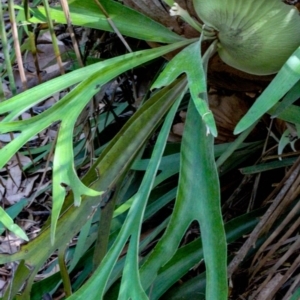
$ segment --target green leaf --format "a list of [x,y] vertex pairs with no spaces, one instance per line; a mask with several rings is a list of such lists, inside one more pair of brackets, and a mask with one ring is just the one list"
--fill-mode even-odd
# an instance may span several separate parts
[[[184,39],[184,38],[176,34],[157,22],[146,16],[115,1],[105,0],[106,1],[100,0],[108,15],[118,29],[123,35],[148,41],[167,43],[177,42]],[[69,5],[71,20],[73,25],[81,26],[91,28],[99,29],[112,32],[114,31],[106,17],[94,1],[90,0],[80,1],[82,0],[69,0]],[[46,22],[46,13],[44,7],[38,7],[40,8],[30,10],[33,17],[28,20],[33,23],[39,23]],[[52,19],[57,23],[66,24],[66,20],[61,7],[54,7],[50,10]]]
[[198,112],[207,126],[207,133],[211,133],[213,136],[217,136],[217,131],[213,115],[208,105],[208,101],[206,87],[206,75],[204,71],[202,62],[200,45],[201,40],[199,39],[198,41],[190,45],[185,48],[171,60],[167,66],[164,70],[159,76],[151,88],[158,88],[169,84],[174,81],[177,77],[183,73],[187,73],[188,82],[191,95]]
[[299,300],[300,296],[300,287],[296,288],[296,289],[290,299],[291,300]]
[[[34,90],[35,93],[29,97],[27,91],[0,104],[0,113],[10,112],[0,124],[0,132],[4,133],[16,131],[21,131],[22,133],[7,145],[0,150],[0,168],[4,166],[13,155],[32,137],[55,122],[61,121],[61,124],[58,136],[54,160],[53,173],[53,191],[52,230],[51,241],[54,241],[55,230],[57,221],[65,196],[65,187],[62,185],[68,185],[72,190],[74,194],[74,202],[76,206],[80,204],[81,195],[97,196],[102,193],[96,192],[82,184],[75,171],[73,157],[73,127],[79,115],[89,101],[99,90],[101,86],[120,74],[134,67],[164,54],[190,42],[185,41],[154,49],[147,50],[131,53],[95,64],[98,67],[90,66],[81,69],[80,71],[85,70],[85,79],[63,98],[49,109],[39,115],[27,120],[9,122],[31,106],[49,96],[49,91],[54,92],[57,88],[53,87],[53,82],[42,84]],[[66,75],[62,76],[59,82],[63,80],[69,84],[83,79],[84,72],[76,72],[80,75]],[[68,82],[68,78],[73,79]],[[61,83],[60,87],[65,85]]]
[[[183,277],[186,273],[203,259],[203,249],[201,239],[197,239],[178,249],[170,261],[160,269],[157,277],[152,286],[151,300],[159,299],[169,288],[173,295],[172,291],[182,290],[175,283]],[[256,226],[259,221],[259,219],[264,213],[265,209],[260,209],[238,217],[225,224],[227,244],[231,243],[235,241],[251,231]],[[164,300],[169,298],[163,296]],[[170,295],[169,290],[166,295]],[[198,288],[200,284],[198,281]]]
[[192,221],[197,220],[200,224],[201,233],[204,255],[207,271],[207,299],[227,299],[226,242],[220,207],[219,185],[216,167],[214,159],[213,142],[212,135],[206,136],[206,130],[205,125],[199,116],[193,101],[190,101],[182,143],[180,175],[178,192],[174,210],[168,227],[164,235],[155,248],[141,269],[141,277],[142,283],[145,288],[149,288],[151,284],[157,275],[158,270],[174,255],[183,235]]
[[[128,252],[125,263],[121,286],[119,294],[119,299],[148,299],[144,291],[140,282],[140,277],[138,271],[138,254],[139,238],[145,207],[152,188],[154,184],[155,177],[157,172],[165,146],[171,127],[174,118],[181,100],[185,91],[183,90],[167,116],[159,135],[149,164],[139,190],[135,198],[135,202],[127,217],[129,218],[131,213],[134,221],[131,232],[130,242]],[[140,211],[138,214],[138,203],[141,203]]]
[[78,241],[76,245],[75,251],[68,269],[70,273],[72,271],[84,253],[84,252],[86,249],[86,245],[85,245],[90,231],[93,219],[94,218],[91,218],[87,220],[86,224],[84,224],[82,228],[78,237]]
[[[28,203],[28,201],[27,199],[23,199],[6,209],[5,211],[8,216],[13,219],[13,218],[17,217],[17,216],[23,209]],[[4,227],[2,223],[1,225],[1,218],[0,220],[0,233],[1,235],[4,231],[5,229],[5,225]]]
[[[291,105],[287,107],[286,107],[278,116],[279,119],[292,123],[296,124],[300,124],[300,117],[299,119],[300,111],[300,107],[295,105]],[[268,111],[268,113],[272,115],[275,111],[278,105],[277,103],[275,106]]]
[[173,0],[164,0],[164,2],[168,4],[170,7],[173,6],[174,2]]
[[[181,92],[184,86],[177,82],[156,93],[132,116],[117,135],[106,148],[87,174],[83,177],[83,183],[95,190],[109,190],[114,184],[129,168],[133,160],[141,148],[146,142],[149,137]],[[35,276],[45,262],[53,252],[63,244],[72,239],[81,229],[88,219],[92,217],[102,200],[95,197],[83,196],[83,200],[80,207],[73,206],[73,195],[69,193],[64,204],[57,226],[55,240],[53,245],[49,244],[50,234],[50,227],[46,226],[38,237],[22,247],[20,251],[12,255],[6,255],[0,254],[0,263],[4,263],[22,259],[25,259],[27,265],[31,267],[32,271],[22,291],[21,297],[25,300],[30,299],[30,292]],[[99,177],[96,168],[99,168],[101,176]],[[120,155],[120,149],[122,149],[122,155]]]
[[272,170],[276,170],[275,169],[287,167],[293,165],[297,159],[297,157],[292,157],[290,158],[286,158],[282,160],[277,160],[256,165],[252,166],[246,167],[241,168],[240,170],[242,174],[247,175],[259,173]]
[[9,230],[19,237],[27,241],[29,240],[26,234],[18,225],[14,224],[13,220],[11,218],[5,211],[1,206],[0,209],[0,222]]
[[[219,182],[216,165],[215,164],[213,146],[214,140],[212,136],[206,136],[206,129],[203,122],[197,117],[196,108],[192,102],[189,107],[186,123],[186,127],[183,138],[181,170],[178,196],[190,202],[185,204],[189,209],[193,211],[193,220],[198,220],[200,225],[202,243],[207,276],[206,299],[227,299],[228,294],[227,285],[227,248],[220,204],[220,193]],[[192,207],[189,206],[193,203]]]
[[[282,158],[280,157],[283,153],[284,148],[289,144],[292,146],[293,144],[291,140],[291,133],[289,129],[286,129],[282,134],[281,136],[278,144],[278,148],[277,152],[279,156],[279,159],[282,160]],[[295,151],[294,148],[293,150]]]
[[3,298],[0,299],[6,300],[10,300],[12,299],[11,295],[13,294],[14,296],[22,287],[23,283],[26,279],[26,278],[30,273],[31,270],[26,265],[24,260],[20,260],[22,261],[17,265],[17,269],[15,270],[14,271],[14,275],[10,284],[11,286],[7,288],[5,294]]
[[272,118],[276,117],[297,100],[300,98],[300,79],[288,92],[282,100],[276,107],[275,111],[272,114]]
[[[112,246],[100,265],[93,274],[88,282],[77,292],[72,295],[69,299],[84,299],[88,296],[90,300],[102,298],[108,279],[125,244],[130,236],[130,243],[125,265],[123,279],[119,295],[120,299],[147,299],[146,295],[140,283],[138,271],[138,244],[141,225],[145,208],[155,177],[165,145],[173,119],[177,110],[179,103],[185,92],[185,83],[182,79],[175,87],[164,95],[165,100],[169,98],[176,102],[169,113],[166,119],[153,152],[152,160],[149,165],[142,183],[137,194],[133,196],[134,205],[132,205],[122,228],[113,246]],[[91,296],[90,291],[96,289],[98,293]]]
[[203,274],[198,275],[183,283],[182,286],[176,287],[175,287],[166,293],[166,295],[164,295],[159,299],[166,300],[187,300],[192,299],[194,295],[197,295],[197,300],[204,300],[206,299],[205,295],[206,279],[206,273],[201,273]]
[[249,127],[253,124],[267,112],[299,81],[300,77],[300,49],[299,47],[287,61],[272,81],[264,91],[258,98],[244,117],[240,120],[235,129],[233,133],[237,134],[243,131]]

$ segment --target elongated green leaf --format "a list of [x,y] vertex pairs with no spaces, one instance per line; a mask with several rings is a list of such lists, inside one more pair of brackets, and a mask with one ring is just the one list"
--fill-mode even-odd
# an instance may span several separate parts
[[177,101],[173,106],[164,123],[159,135],[149,164],[137,195],[138,195],[136,201],[141,202],[140,212],[135,214],[134,211],[139,209],[137,205],[133,206],[133,210],[129,212],[129,218],[132,212],[134,223],[132,227],[130,243],[124,269],[120,291],[119,295],[119,299],[129,300],[130,299],[148,299],[141,285],[138,270],[138,255],[139,236],[141,228],[145,206],[154,182],[155,177],[158,169],[172,123],[178,108],[180,102],[185,92],[184,89]]
[[300,287],[298,287],[294,292],[290,299],[291,300],[298,300],[300,297]]
[[[115,1],[105,0],[106,1],[101,0],[101,3],[104,7],[110,18],[121,33],[128,36],[144,40],[165,43],[172,43],[185,39],[160,24],[154,21],[150,18]],[[69,3],[72,24],[85,27],[99,29],[113,32],[114,30],[103,13],[93,0],[87,0],[83,1],[79,0],[71,0]],[[37,23],[46,22],[46,14],[44,8],[41,7],[37,9],[31,9],[30,11],[33,16],[30,20],[30,22]],[[53,7],[51,10],[51,17],[58,23],[66,24],[66,20],[61,7]]]
[[206,130],[205,125],[199,116],[193,101],[190,101],[182,144],[179,188],[174,210],[168,227],[163,237],[159,242],[150,256],[141,269],[141,277],[142,283],[145,288],[149,287],[157,275],[158,270],[173,256],[186,230],[192,221],[198,220],[200,224],[204,255],[207,271],[207,299],[227,299],[226,249],[226,242],[220,208],[219,189],[219,185],[213,151],[213,139],[212,135],[206,136]]
[[[117,239],[89,281],[77,292],[70,297],[70,299],[85,299],[87,296],[90,299],[97,299],[102,298],[107,282],[114,266],[125,244],[130,236],[130,241],[129,248],[126,260],[122,282],[120,290],[119,299],[148,299],[140,283],[138,271],[138,247],[139,235],[145,207],[153,184],[160,160],[164,150],[165,145],[172,122],[178,107],[179,103],[185,92],[185,82],[181,80],[176,89],[177,94],[173,88],[172,93],[168,93],[164,96],[173,98],[177,100],[166,119],[157,141],[153,154],[153,158],[148,167],[145,176],[138,192],[133,198],[134,203],[131,207],[124,224],[119,234]],[[94,289],[97,288],[97,295],[91,296],[89,291]]]
[[[28,200],[23,199],[21,200],[5,210],[5,212],[9,217],[13,219],[13,218],[17,217],[17,216],[28,203]],[[4,227],[2,223],[1,225],[1,217],[0,219],[0,233],[1,235],[4,231],[5,229],[5,225]]]
[[[292,123],[296,124],[300,124],[300,117],[299,119],[300,111],[300,107],[295,105],[290,105],[290,106],[285,108],[278,116],[279,119]],[[278,104],[275,105],[275,106],[268,111],[268,113],[272,115],[275,111],[277,107]]]
[[21,260],[20,264],[18,264],[17,268],[14,272],[14,275],[12,279],[11,286],[12,287],[7,288],[7,289],[3,298],[0,299],[6,300],[10,300],[12,299],[12,295],[15,295],[22,287],[23,282],[27,279],[26,278],[30,273],[30,269],[26,265],[24,260]]
[[[6,122],[11,121],[33,106],[44,100],[51,95],[55,93],[80,82],[86,79],[97,71],[99,71],[97,75],[99,79],[101,74],[100,69],[113,72],[116,74],[122,73],[116,67],[126,60],[131,66],[128,65],[124,70],[128,67],[132,68],[133,67],[161,56],[167,53],[190,44],[194,40],[186,40],[183,41],[153,49],[139,51],[120,56],[97,63],[77,70],[59,77],[51,80],[13,97],[1,103],[0,104],[0,114],[10,113],[0,122]],[[122,67],[126,66],[125,62]]]
[[[61,121],[61,126],[58,136],[55,154],[53,170],[53,193],[52,230],[51,240],[53,244],[57,220],[65,197],[65,188],[61,185],[68,185],[72,190],[74,194],[74,202],[76,206],[80,204],[81,195],[98,196],[99,192],[94,191],[82,184],[77,175],[74,167],[72,138],[73,136],[73,127],[79,115],[92,96],[98,92],[101,86],[123,72],[143,63],[160,56],[164,53],[188,43],[190,41],[185,41],[155,49],[145,50],[115,58],[97,64],[98,68],[86,67],[86,79],[82,82],[52,107],[39,115],[27,120],[8,122],[22,113],[26,109],[41,100],[37,97],[43,95],[39,92],[50,85],[45,84],[40,86],[36,95],[29,97],[25,91],[25,97],[20,95],[16,96],[0,105],[0,113],[10,112],[0,124],[0,132],[22,131],[22,133],[6,146],[0,150],[0,168],[4,166],[8,161],[30,138],[49,126],[54,122]],[[83,73],[76,77],[72,77],[73,81],[82,79]],[[54,87],[50,86],[51,91],[54,91]],[[71,76],[65,75],[65,80]],[[89,73],[92,69],[93,73]]]
[[[278,144],[278,148],[277,152],[279,156],[281,156],[285,147],[289,144],[293,147],[293,141],[291,141],[291,134],[289,129],[288,129],[284,131],[281,136]],[[279,157],[280,160],[283,158]],[[295,151],[293,148],[292,149]]]
[[203,273],[199,275],[192,278],[186,282],[184,282],[183,286],[172,289],[160,298],[162,299],[160,300],[187,300],[191,299],[194,295],[197,295],[197,300],[204,300],[206,299],[205,295],[206,287],[206,273]]
[[171,7],[174,3],[174,1],[172,0],[164,0],[165,4],[166,3]]
[[85,248],[85,244],[87,240],[88,235],[92,224],[92,218],[90,218],[82,228],[80,232],[73,257],[70,265],[68,269],[70,273],[72,271],[82,256],[84,252]]
[[201,53],[201,41],[199,38],[198,42],[192,44],[184,49],[172,59],[164,70],[159,76],[151,88],[158,88],[165,85],[169,84],[175,80],[180,74],[185,73],[187,74],[190,92],[198,112],[207,126],[207,132],[212,134],[213,136],[217,136],[217,131],[213,115],[208,105],[208,101],[206,87],[206,75],[204,71],[202,62]]
[[[177,290],[175,285],[172,289],[171,287],[191,269],[203,259],[203,247],[200,239],[198,239],[180,248],[168,263],[160,269],[157,277],[152,286],[152,291],[151,295],[153,300],[158,299],[170,288],[172,290]],[[259,221],[259,217],[263,215],[264,209],[260,209],[236,218],[228,222],[225,226],[227,243],[231,243],[251,231],[256,226]]]
[[256,101],[244,117],[240,120],[235,129],[233,133],[237,134],[243,131],[249,127],[253,124],[277,103],[300,79],[300,46],[287,61],[269,85]]
[[297,159],[297,157],[292,157],[290,158],[286,158],[282,160],[276,160],[271,162],[267,162],[260,164],[252,166],[246,167],[244,167],[240,169],[241,173],[246,175],[260,173],[265,171],[276,170],[274,169],[282,168],[293,165]]
[[27,241],[29,240],[26,234],[18,225],[14,224],[13,220],[11,218],[5,211],[1,206],[0,208],[0,220],[3,225],[9,230],[21,238]]
[[[140,108],[125,125],[101,155],[90,170],[83,179],[84,184],[95,190],[108,190],[113,186],[115,181],[127,170],[138,152],[174,102],[182,90],[182,84],[175,83],[163,89],[157,93]],[[32,266],[32,272],[22,292],[22,299],[26,300],[30,300],[30,291],[36,274],[51,254],[61,245],[70,240],[75,234],[79,232],[88,219],[92,217],[102,200],[95,197],[83,196],[83,200],[80,207],[73,206],[73,197],[70,193],[66,199],[61,215],[58,221],[55,240],[53,245],[49,244],[50,234],[50,226],[46,227],[37,238],[22,247],[20,251],[12,255],[8,255],[0,254],[0,263],[4,263],[22,259],[25,259],[27,265]],[[122,155],[120,155],[120,149],[122,149]],[[102,172],[96,172],[96,168]]]
[[285,96],[282,100],[277,106],[275,110],[272,114],[272,117],[276,117],[283,111],[292,104],[298,99],[300,98],[300,79],[290,90]]

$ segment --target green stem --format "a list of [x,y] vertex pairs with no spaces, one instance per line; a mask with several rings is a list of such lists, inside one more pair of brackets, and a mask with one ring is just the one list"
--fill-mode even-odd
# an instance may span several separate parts
[[202,59],[204,71],[206,75],[207,74],[208,64],[210,58],[215,54],[217,50],[217,46],[218,40],[215,39],[208,48],[203,55]]
[[71,283],[67,268],[65,262],[65,254],[66,246],[62,246],[64,247],[59,248],[58,253],[58,259],[60,270],[61,275],[63,283],[65,293],[67,297],[71,296],[72,294],[72,290]]

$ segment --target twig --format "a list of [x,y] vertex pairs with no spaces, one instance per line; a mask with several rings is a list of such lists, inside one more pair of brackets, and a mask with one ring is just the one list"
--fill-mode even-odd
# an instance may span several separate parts
[[108,14],[105,9],[102,5],[98,0],[94,0],[95,2],[98,6],[105,16],[108,22],[117,35],[124,45],[129,52],[132,52],[132,50],[120,32]]

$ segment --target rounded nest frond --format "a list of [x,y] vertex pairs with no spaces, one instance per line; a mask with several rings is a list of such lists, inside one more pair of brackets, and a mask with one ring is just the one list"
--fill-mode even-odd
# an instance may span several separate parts
[[218,31],[219,47],[218,51],[221,58],[224,62],[233,67],[240,70],[251,74],[262,75],[272,74],[277,72],[291,55],[300,45],[300,18],[298,10],[294,6],[289,6],[278,0],[226,0],[220,1],[194,0],[194,7],[201,20],[206,24]]

